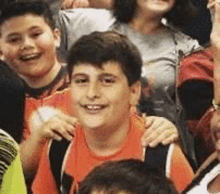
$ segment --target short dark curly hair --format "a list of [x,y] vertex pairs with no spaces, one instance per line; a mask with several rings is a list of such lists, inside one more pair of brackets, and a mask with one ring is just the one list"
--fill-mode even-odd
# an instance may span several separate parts
[[51,10],[50,9],[48,4],[42,0],[36,0],[32,1],[24,0],[23,1],[15,2],[15,1],[11,3],[5,5],[4,9],[1,11],[0,12],[0,28],[4,22],[14,17],[21,16],[28,14],[34,14],[34,15],[43,17],[47,23],[51,28],[51,29],[55,29],[56,26],[53,18],[53,14]]
[[69,55],[67,60],[68,66],[68,71],[71,77],[74,67],[82,63],[86,63],[101,68],[104,63],[109,62],[114,62],[119,63],[123,72],[127,79],[129,86],[140,80],[142,63],[141,55],[137,47],[125,36],[114,31],[108,31],[104,32],[94,32],[88,35],[85,35],[78,39],[72,46],[69,52]]
[[[196,13],[197,12],[195,7],[192,3],[191,0],[175,0],[175,3],[173,9],[172,9],[163,17],[167,19],[167,20],[169,24],[174,25],[172,26],[180,27],[189,21],[194,17],[195,17]],[[113,9],[113,13],[116,18],[118,22],[127,23],[129,23],[133,18],[135,14],[137,6],[137,0],[114,0]]]

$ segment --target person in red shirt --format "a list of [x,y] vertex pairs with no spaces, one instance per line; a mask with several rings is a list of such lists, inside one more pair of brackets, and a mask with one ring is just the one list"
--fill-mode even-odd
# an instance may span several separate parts
[[[51,159],[51,155],[53,151],[58,152],[58,149],[51,151],[55,141],[50,142],[48,148],[44,150],[37,174],[32,188],[34,194],[43,193],[51,193],[55,194],[60,192],[73,193],[85,176],[96,166],[110,160],[132,159],[140,159],[148,161],[148,148],[146,152],[141,143],[141,138],[145,129],[145,125],[143,119],[130,112],[131,107],[137,105],[140,95],[140,79],[142,63],[139,51],[134,44],[129,41],[126,37],[115,32],[96,32],[82,37],[73,45],[70,51],[68,61],[68,68],[71,79],[70,91],[71,99],[71,106],[74,111],[74,115],[78,120],[80,124],[75,127],[74,136],[63,156],[61,175],[61,185],[56,185],[55,177],[52,169],[52,163],[60,160],[60,158]],[[168,149],[164,157],[160,156],[165,162],[164,174],[172,180],[178,191],[182,191],[191,180],[193,175],[193,171],[181,150],[178,144],[171,144]],[[40,127],[45,130],[52,127],[53,122],[48,120],[47,124]],[[54,114],[59,118],[59,111]]]
[[[214,96],[214,87],[213,83],[214,71],[215,62],[213,49],[210,44],[203,49],[192,53],[186,56],[181,59],[179,67],[178,82],[178,91],[180,99],[186,114],[185,113],[186,118],[187,128],[193,136],[195,140],[195,152],[197,159],[198,163],[198,167],[208,158],[210,154],[215,151],[215,147],[212,140],[211,136],[210,125],[210,121],[213,116],[214,111],[212,103]],[[215,27],[215,4],[219,2],[215,0],[207,0],[207,6],[209,9],[212,20],[213,26],[212,33],[214,28],[217,29],[215,33],[217,33],[218,28]]]

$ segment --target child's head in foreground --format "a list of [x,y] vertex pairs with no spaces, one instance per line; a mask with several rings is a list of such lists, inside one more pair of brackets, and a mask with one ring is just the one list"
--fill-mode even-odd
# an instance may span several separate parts
[[140,89],[139,78],[140,80],[142,62],[140,54],[136,46],[132,43],[124,36],[115,32],[107,31],[109,32],[97,32],[81,37],[70,49],[68,61],[68,67],[71,78],[71,94],[73,110],[76,110],[77,115],[76,116],[79,120],[81,124],[89,128],[96,128],[101,126],[101,123],[116,129],[119,125],[123,125],[127,120],[129,114],[130,106],[138,104]]
[[82,182],[80,186],[78,194],[177,194],[177,193],[172,183],[159,171],[152,169],[148,169],[146,165],[142,161],[133,159],[127,159],[129,160],[124,160],[105,163],[93,169]]
[[[59,30],[55,28],[55,23],[53,19],[52,14],[48,6],[45,2],[41,1],[36,1],[28,2],[19,2],[7,5],[4,9],[0,15],[0,46],[3,58],[12,69],[13,69],[20,75],[28,82],[29,79],[33,79],[47,76],[52,79],[53,73],[57,71],[58,66],[57,65],[57,49],[60,43],[60,35]],[[49,81],[48,78],[45,82]]]

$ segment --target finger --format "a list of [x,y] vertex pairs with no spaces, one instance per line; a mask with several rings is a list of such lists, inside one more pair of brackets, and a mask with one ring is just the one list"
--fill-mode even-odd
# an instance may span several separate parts
[[151,131],[151,132],[150,134],[146,136],[142,136],[141,140],[142,146],[145,146],[143,147],[150,145],[150,143],[151,143],[159,137],[157,136],[160,136],[162,132],[163,128],[158,128],[155,130]]
[[143,120],[144,118],[145,127],[148,128],[154,123],[155,117],[153,116],[148,116],[147,118],[146,113],[143,113],[142,116]]
[[161,144],[163,140],[165,140],[170,132],[168,130],[164,131],[163,130],[165,129],[160,129],[156,131],[154,131],[156,132],[152,134],[149,140],[148,146],[149,145],[151,147],[156,147],[160,142]]
[[164,140],[162,142],[163,145],[166,145],[177,142],[179,138],[177,134],[174,134],[170,136]]
[[45,131],[44,136],[46,139],[56,139],[57,141],[61,141],[62,139],[62,137],[58,134],[51,130],[47,130],[49,131]]
[[52,131],[57,134],[66,139],[70,141],[74,138],[73,137],[69,132],[66,126],[60,126],[57,128],[53,128]]
[[160,143],[161,143],[164,138],[164,134],[159,135],[157,138],[156,138],[152,140],[149,144],[150,147],[154,148],[155,147]]
[[174,133],[176,132],[171,129],[170,130],[168,129],[163,131],[161,131],[163,132],[156,137],[154,138],[153,139],[149,144],[150,147],[155,147],[160,143],[162,143],[164,145],[171,144],[169,143],[173,143],[177,140],[175,139],[178,139],[178,133]]
[[170,140],[171,135],[172,137],[175,136],[178,140],[179,135],[177,130],[176,127],[173,126],[173,124],[171,125],[167,125],[167,127],[166,127],[163,125],[162,125],[155,130],[151,132],[151,134],[147,136],[142,136],[141,143],[142,141],[142,146],[147,146],[149,145],[154,147],[155,146],[159,144],[157,143],[163,143],[164,141],[168,143],[172,143],[174,142]]
[[148,129],[143,133],[141,141],[142,142],[142,146],[148,146],[150,142],[151,142],[158,136],[162,133],[163,133],[163,130],[168,127],[171,126],[169,123],[165,122],[166,121],[162,118],[159,118],[155,119],[155,117],[153,118],[151,118],[152,123],[151,123],[150,127],[146,128]]
[[147,129],[144,133],[142,137],[145,138],[149,137],[154,131],[155,133],[155,130],[158,130],[160,126],[161,126],[165,123],[164,122],[161,118],[158,117],[159,118],[155,119],[157,117],[152,116],[150,116],[146,118],[145,127]]
[[43,136],[47,136],[48,132],[50,135],[51,133],[52,132],[59,136],[63,138],[65,138],[69,140],[72,140],[74,132],[74,127],[67,122],[63,119],[59,117],[52,117],[50,120],[46,121],[42,127],[41,132],[42,130]]

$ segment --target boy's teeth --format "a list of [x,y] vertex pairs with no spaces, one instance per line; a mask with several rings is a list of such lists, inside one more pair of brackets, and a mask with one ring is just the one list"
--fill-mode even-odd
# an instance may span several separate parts
[[87,105],[86,107],[87,109],[96,110],[101,109],[101,106],[99,105]]
[[29,54],[31,55],[22,56],[21,58],[25,60],[31,59],[36,57],[38,55],[36,54]]

